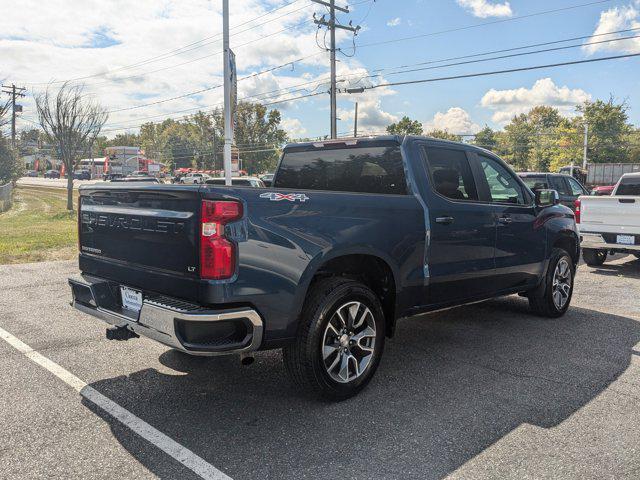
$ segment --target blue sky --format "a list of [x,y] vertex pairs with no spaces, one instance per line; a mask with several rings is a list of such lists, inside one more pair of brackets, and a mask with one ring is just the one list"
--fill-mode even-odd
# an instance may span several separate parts
[[[72,80],[85,86],[86,93],[112,112],[105,130],[108,135],[135,130],[141,123],[210,109],[221,101],[222,89],[216,87],[221,81],[221,2],[209,0],[155,0],[98,2],[26,0],[22,9],[9,9],[9,0],[0,0],[0,57],[0,80],[26,86],[31,94],[41,91],[52,81]],[[640,0],[594,2],[587,0],[526,1],[460,0],[353,0],[350,14],[339,14],[340,21],[362,25],[354,57],[338,55],[341,86],[371,86],[381,82],[400,81],[464,74],[640,52],[639,38],[566,50],[394,75],[388,68],[627,29],[639,28],[623,35],[640,36]],[[424,123],[425,128],[444,128],[453,133],[473,133],[486,124],[498,129],[513,115],[539,104],[553,105],[570,115],[576,103],[612,96],[628,102],[632,122],[640,126],[640,58],[415,85],[387,87],[339,97],[339,132],[352,131],[354,101],[358,99],[361,131],[376,132],[405,114]],[[328,57],[317,45],[312,15],[326,13],[326,9],[307,0],[232,0],[231,5],[232,47],[236,53],[241,77],[256,74],[238,84],[240,98],[261,98],[283,111],[284,126],[293,137],[322,135],[329,132],[328,94],[287,102],[298,95],[327,91]],[[32,98],[27,97],[21,126],[27,128],[35,118]],[[340,45],[348,54],[353,41],[347,32],[340,32]],[[616,38],[615,34],[602,36],[562,44],[571,45]],[[586,4],[591,5],[540,15],[536,13]],[[379,69],[385,69],[373,78],[365,78]],[[395,40],[419,35],[412,40]]]

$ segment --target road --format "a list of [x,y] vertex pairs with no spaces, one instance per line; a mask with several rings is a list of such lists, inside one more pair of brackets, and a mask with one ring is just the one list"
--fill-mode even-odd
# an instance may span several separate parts
[[[525,299],[515,296],[405,320],[400,324],[395,338],[389,341],[378,373],[367,389],[356,398],[334,405],[299,394],[286,379],[279,352],[260,353],[252,366],[242,367],[236,358],[188,358],[143,338],[120,343],[104,339],[104,325],[75,311],[68,304],[67,276],[76,272],[75,261],[0,266],[0,328],[12,336],[13,345],[0,339],[0,426],[0,478],[171,478],[190,479],[199,477],[173,457],[200,458],[204,465],[235,479],[363,478],[470,479],[495,478],[640,479],[640,260],[625,256],[596,269],[580,265],[572,308],[563,319],[547,320],[529,315]],[[161,436],[134,434],[126,415],[117,420],[96,404],[94,390],[141,421],[135,425],[152,426],[180,447],[172,458]]]

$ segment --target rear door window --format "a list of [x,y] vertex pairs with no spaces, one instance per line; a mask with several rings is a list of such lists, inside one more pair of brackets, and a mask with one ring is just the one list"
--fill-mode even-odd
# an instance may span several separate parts
[[630,196],[640,196],[640,177],[626,177],[621,180],[615,195]]
[[388,146],[361,147],[334,149],[322,149],[294,152],[285,152],[275,179],[274,188],[303,189],[384,194],[407,194],[406,182],[402,158],[399,145]]
[[427,158],[428,168],[433,188],[441,195],[453,200],[468,201],[478,201],[478,195],[477,190],[468,158],[463,150],[459,150],[435,147],[427,147],[425,150]]

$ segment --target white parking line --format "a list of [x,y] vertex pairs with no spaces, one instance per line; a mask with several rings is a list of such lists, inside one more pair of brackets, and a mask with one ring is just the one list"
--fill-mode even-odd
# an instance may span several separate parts
[[93,403],[134,432],[185,466],[203,479],[212,480],[232,480],[230,478],[190,450],[175,441],[102,394],[56,363],[45,357],[8,332],[0,328],[0,337],[32,361],[44,368],[74,389],[82,396]]

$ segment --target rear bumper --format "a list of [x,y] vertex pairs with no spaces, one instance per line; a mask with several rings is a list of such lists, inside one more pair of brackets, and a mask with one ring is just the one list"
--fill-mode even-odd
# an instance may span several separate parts
[[[640,252],[640,244],[629,245],[607,242],[603,234],[599,233],[584,232],[580,232],[581,242],[581,248],[609,250],[619,251]],[[608,236],[612,234],[604,234]]]
[[143,292],[143,302],[140,312],[136,314],[121,307],[119,284],[97,277],[83,275],[69,279],[73,297],[72,306],[80,311],[98,318],[111,325],[125,327],[139,335],[144,336],[189,354],[201,356],[212,356],[242,353],[258,350],[261,346],[263,335],[263,322],[260,316],[254,309],[246,308],[212,310],[173,298]]

